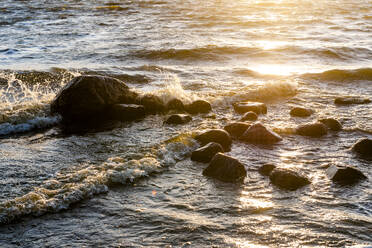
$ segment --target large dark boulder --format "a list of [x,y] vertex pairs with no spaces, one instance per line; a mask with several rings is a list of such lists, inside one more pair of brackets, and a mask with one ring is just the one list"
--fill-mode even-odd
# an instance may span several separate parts
[[109,77],[88,75],[73,78],[66,86],[61,89],[51,104],[51,114],[60,114],[65,122],[75,123],[76,122],[89,122],[93,119],[99,119],[106,115],[106,111],[109,106],[122,103],[135,103],[137,100],[137,94],[129,89],[123,82],[117,79]]
[[255,123],[257,124],[254,124],[245,131],[239,138],[239,140],[240,140],[251,143],[260,144],[273,144],[278,142],[282,140],[282,139],[279,135],[272,131],[267,128],[260,123]]
[[264,103],[256,102],[238,102],[233,104],[233,107],[236,112],[241,114],[252,111],[258,115],[261,114],[266,114],[267,112],[267,108],[265,104]]
[[236,159],[218,152],[213,158],[208,167],[203,171],[203,175],[207,176],[212,177],[221,181],[226,182],[236,182],[243,181],[247,174],[244,165]]
[[257,114],[255,112],[251,111],[247,112],[242,116],[242,117],[240,121],[256,121],[258,118]]
[[361,180],[366,179],[366,176],[361,172],[355,168],[348,166],[342,166],[332,165],[327,169],[326,173],[329,178],[334,182],[340,185],[351,185],[356,183],[360,181]]
[[372,158],[372,140],[367,138],[363,138],[359,140],[352,146],[352,150],[359,155],[363,157],[370,158]]
[[145,94],[147,95],[143,95],[140,99],[140,104],[144,106],[147,113],[150,114],[162,113],[163,112],[167,109],[166,108],[162,100],[158,96],[151,94]]
[[307,117],[311,116],[314,112],[313,110],[305,108],[299,107],[295,107],[290,110],[290,115],[294,117]]
[[371,103],[371,100],[367,98],[355,97],[339,97],[335,99],[334,103],[340,105],[344,105],[361,104],[366,104]]
[[319,123],[304,124],[297,127],[296,132],[298,135],[314,137],[320,137],[327,134],[327,126],[322,123],[317,122]]
[[275,185],[281,188],[289,190],[295,190],[304,186],[310,184],[310,183],[309,179],[304,176],[303,176],[296,172],[291,170],[279,168],[274,168],[271,173],[269,177],[271,182]]
[[185,107],[182,101],[178,99],[174,98],[172,99],[171,100],[167,102],[166,107],[167,110],[171,110],[184,111],[185,109]]
[[188,115],[184,114],[172,114],[174,115],[170,115],[165,122],[167,124],[184,124],[190,122],[192,119],[192,117]]
[[144,118],[145,116],[145,110],[144,106],[140,105],[132,104],[116,104],[111,106],[107,109],[108,113],[109,117],[110,115],[110,119],[122,121],[129,121]]
[[214,156],[216,154],[219,152],[223,152],[223,148],[219,143],[211,142],[206,145],[197,149],[193,152],[191,156],[191,160],[199,162],[206,163],[210,162],[211,160]]
[[319,119],[319,123],[320,122],[327,126],[330,130],[334,131],[338,131],[342,130],[342,125],[338,120],[331,118],[327,118],[323,119]]
[[196,136],[195,139],[203,146],[211,142],[215,142],[220,144],[224,149],[224,151],[230,151],[232,142],[232,140],[229,134],[229,133],[224,130],[220,129],[213,129],[204,132]]
[[225,126],[224,129],[225,130],[233,137],[237,138],[241,136],[251,125],[243,122],[233,122],[235,123],[231,123]]
[[204,100],[197,100],[189,104],[185,105],[185,108],[187,112],[191,114],[206,113],[210,112],[212,109],[211,104],[208,102]]

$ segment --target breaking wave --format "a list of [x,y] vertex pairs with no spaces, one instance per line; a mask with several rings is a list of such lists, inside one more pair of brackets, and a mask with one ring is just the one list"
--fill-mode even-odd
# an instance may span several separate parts
[[320,73],[312,73],[304,74],[303,73],[302,78],[307,79],[324,80],[329,81],[359,81],[363,80],[370,81],[372,80],[372,68],[359,68],[361,69],[347,70],[342,70],[338,69],[330,70]]

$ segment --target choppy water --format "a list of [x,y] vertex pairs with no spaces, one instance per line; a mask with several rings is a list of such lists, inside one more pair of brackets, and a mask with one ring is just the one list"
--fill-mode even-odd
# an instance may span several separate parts
[[[355,157],[349,149],[360,137],[372,137],[372,104],[339,107],[333,104],[334,98],[340,96],[372,97],[372,0],[307,1],[199,0],[190,1],[168,0],[108,1],[100,0],[22,1],[2,0],[0,9],[0,247],[131,247],[154,246],[195,247],[230,247],[365,246],[372,245],[372,189],[370,184],[370,161]],[[86,73],[115,76],[139,91],[151,91],[166,99],[174,95],[186,101],[201,98],[209,100],[213,106],[213,114],[195,116],[190,124],[175,127],[162,125],[166,115],[149,116],[143,121],[125,124],[111,131],[82,135],[62,135],[57,126],[59,118],[49,116],[49,104],[59,89],[73,77]],[[189,161],[188,155],[197,145],[191,137],[194,132],[223,125],[241,117],[231,109],[231,103],[238,100],[259,100],[268,104],[268,113],[259,120],[282,135],[284,140],[271,148],[235,142],[230,153],[246,165],[248,176],[242,185],[226,184],[201,176],[204,165]],[[266,162],[303,171],[312,181],[311,185],[295,192],[281,191],[257,172],[258,167]],[[321,117],[334,117],[342,122],[345,130],[319,138],[305,138],[291,134],[291,129],[299,124],[313,121]],[[335,186],[326,176],[324,167],[330,164],[354,165],[369,177],[366,181],[350,187]],[[299,105],[316,109],[316,114],[304,120],[289,117],[290,107]]]

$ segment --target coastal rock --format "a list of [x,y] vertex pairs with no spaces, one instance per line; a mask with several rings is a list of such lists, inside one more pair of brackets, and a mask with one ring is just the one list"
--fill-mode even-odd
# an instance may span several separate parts
[[233,104],[233,107],[236,112],[241,114],[252,111],[258,115],[261,114],[266,114],[267,112],[267,107],[264,103],[256,102],[239,102]]
[[272,164],[265,164],[263,165],[259,168],[259,172],[260,174],[265,176],[269,176],[272,171],[276,168],[276,166]]
[[342,130],[342,125],[338,120],[331,118],[328,118],[324,119],[319,119],[319,123],[320,122],[327,126],[330,130],[334,131],[338,131]]
[[254,124],[245,131],[239,138],[239,140],[240,140],[251,143],[260,144],[273,144],[278,142],[282,140],[282,139],[279,135],[272,131],[267,128],[260,123],[255,123],[257,124]]
[[145,107],[145,111],[150,114],[160,113],[165,111],[165,107],[163,102],[158,96],[151,94],[146,94],[140,98],[140,104],[144,106]]
[[191,114],[206,113],[210,112],[212,109],[210,103],[204,100],[197,100],[193,102],[192,103],[185,106],[186,111]]
[[231,123],[225,126],[224,129],[225,130],[233,137],[239,138],[251,125],[243,122],[233,122],[235,123]]
[[372,140],[367,138],[363,138],[359,140],[353,145],[352,150],[359,155],[363,157],[370,158],[372,158]]
[[192,119],[192,117],[188,115],[184,114],[172,114],[174,115],[170,115],[165,122],[167,124],[184,124],[190,122]]
[[62,88],[53,101],[51,105],[51,114],[60,114],[65,122],[75,123],[82,122],[88,123],[93,119],[101,118],[106,116],[106,109],[111,105],[123,103],[135,103],[138,95],[134,92],[130,90],[128,86],[121,81],[114,78],[101,76],[87,75],[73,78],[66,86]]
[[298,135],[315,137],[319,137],[327,134],[327,126],[322,123],[318,123],[307,124],[301,125],[297,127],[296,132]]
[[249,111],[250,112],[246,112],[241,119],[241,121],[256,121],[258,118],[257,114],[255,112]]
[[182,101],[178,99],[175,98],[167,102],[166,106],[167,110],[173,110],[184,111],[185,109],[185,107]]
[[200,162],[207,163],[211,161],[211,160],[214,156],[216,154],[219,152],[223,152],[223,148],[219,143],[211,142],[206,145],[197,149],[193,152],[191,156],[191,160]]
[[223,147],[224,151],[230,151],[232,140],[229,134],[229,133],[224,130],[220,129],[213,129],[204,132],[196,136],[195,139],[203,146],[211,142],[215,142],[220,144]]
[[367,98],[353,97],[339,97],[334,100],[334,102],[335,104],[342,105],[362,104],[366,104],[371,103],[371,100]]
[[310,180],[296,172],[291,170],[279,168],[274,168],[271,173],[269,177],[271,182],[275,185],[281,188],[289,190],[295,190],[304,186],[310,184]]
[[146,117],[145,116],[145,110],[144,106],[140,105],[132,104],[116,104],[109,107],[108,111],[110,118],[110,119],[122,121],[129,121],[138,119]]
[[247,174],[244,165],[236,159],[218,152],[213,158],[208,167],[203,171],[203,175],[210,177],[212,177],[224,182],[236,182],[244,180]]
[[354,184],[360,181],[361,180],[366,179],[366,176],[361,172],[355,168],[348,166],[342,166],[332,165],[327,169],[326,173],[329,178],[334,182],[341,185],[349,185]]
[[294,107],[296,108],[292,108],[290,112],[290,115],[294,117],[307,117],[311,116],[314,112],[313,110],[305,108],[299,107]]

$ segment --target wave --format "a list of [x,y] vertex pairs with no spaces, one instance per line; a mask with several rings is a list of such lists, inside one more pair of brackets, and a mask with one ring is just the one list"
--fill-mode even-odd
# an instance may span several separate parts
[[325,80],[328,81],[363,81],[361,80],[371,81],[372,79],[372,68],[359,68],[361,69],[347,70],[342,70],[338,69],[330,70],[320,73],[313,73],[303,74],[301,77],[305,79]]

